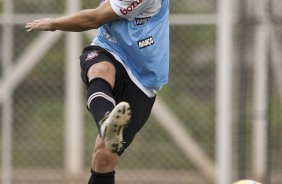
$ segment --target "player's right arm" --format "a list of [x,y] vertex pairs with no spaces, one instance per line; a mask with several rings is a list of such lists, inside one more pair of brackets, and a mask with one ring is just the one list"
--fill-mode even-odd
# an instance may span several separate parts
[[112,21],[121,19],[121,17],[116,14],[113,10],[112,8],[109,0],[107,0],[102,3],[95,9],[85,9],[71,15],[57,18],[45,18],[37,20],[27,23],[25,27],[28,32],[35,31],[33,30],[52,31],[60,30],[62,31],[79,32],[98,28],[104,24]]

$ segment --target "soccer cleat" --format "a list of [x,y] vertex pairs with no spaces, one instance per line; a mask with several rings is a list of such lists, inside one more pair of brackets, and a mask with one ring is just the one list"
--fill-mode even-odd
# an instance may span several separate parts
[[125,126],[129,123],[131,116],[131,112],[130,105],[126,102],[119,102],[121,103],[117,104],[111,112],[106,114],[104,118],[100,121],[99,126],[100,124],[100,135],[102,139],[103,139],[105,144],[108,149],[115,153],[122,151],[124,149],[123,142],[124,144],[123,137],[123,130]]

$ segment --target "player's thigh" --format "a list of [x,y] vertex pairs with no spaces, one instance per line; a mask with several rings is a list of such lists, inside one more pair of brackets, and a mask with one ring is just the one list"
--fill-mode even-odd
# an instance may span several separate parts
[[99,77],[106,79],[110,79],[106,81],[114,81],[115,71],[115,67],[113,63],[113,58],[110,53],[104,49],[98,46],[91,46],[84,48],[83,52],[80,57],[81,75],[83,82],[87,85],[92,78]]
[[102,78],[109,82],[109,84],[113,87],[114,87],[115,79],[115,68],[113,64],[111,62],[107,61],[103,61],[96,63],[91,66],[88,70],[87,75],[89,81],[90,81],[95,78]]

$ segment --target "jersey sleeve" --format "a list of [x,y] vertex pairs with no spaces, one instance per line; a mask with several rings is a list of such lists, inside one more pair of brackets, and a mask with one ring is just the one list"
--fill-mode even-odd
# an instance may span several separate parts
[[128,20],[132,20],[142,14],[142,11],[146,9],[150,4],[149,5],[150,0],[110,0],[110,3],[112,8],[117,15]]

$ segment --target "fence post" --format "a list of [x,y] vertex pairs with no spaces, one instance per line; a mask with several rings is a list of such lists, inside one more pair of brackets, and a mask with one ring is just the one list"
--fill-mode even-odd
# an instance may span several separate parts
[[[81,35],[78,33],[67,33],[66,42],[66,101],[65,105],[66,109],[65,122],[66,125],[65,130],[65,163],[66,175],[70,180],[79,178],[83,170],[83,152],[82,129],[83,122],[82,113],[82,104],[81,106],[82,97],[80,76],[79,57],[81,50]],[[80,10],[80,0],[66,0],[67,14]]]
[[217,36],[217,67],[216,76],[217,74],[216,83],[217,83],[216,90],[216,152],[217,174],[217,181],[214,183],[221,184],[227,184],[231,183],[232,147],[231,143],[232,137],[232,105],[232,74],[233,42],[233,4],[233,0],[218,0],[218,13]]
[[[12,114],[13,109],[12,104],[13,99],[12,98],[12,90],[7,90],[4,96],[2,111],[2,168],[2,184],[12,184],[12,157],[13,153],[12,148],[12,130],[13,118]],[[4,0],[4,8],[3,6],[4,16],[3,20],[4,22],[3,26],[2,41],[2,54],[3,52],[2,58],[3,76],[8,75],[11,63],[12,63],[13,39],[13,27],[12,22],[13,4],[13,0]]]
[[268,74],[269,65],[268,61],[269,57],[270,39],[270,24],[268,18],[267,7],[268,0],[258,0],[256,5],[257,15],[257,20],[258,24],[255,28],[255,40],[254,45],[255,50],[254,71],[254,91],[253,122],[253,157],[252,164],[253,174],[256,179],[262,182],[267,184],[267,175],[268,165],[267,167],[268,159],[268,154],[267,156],[268,148],[267,149],[268,136]]

